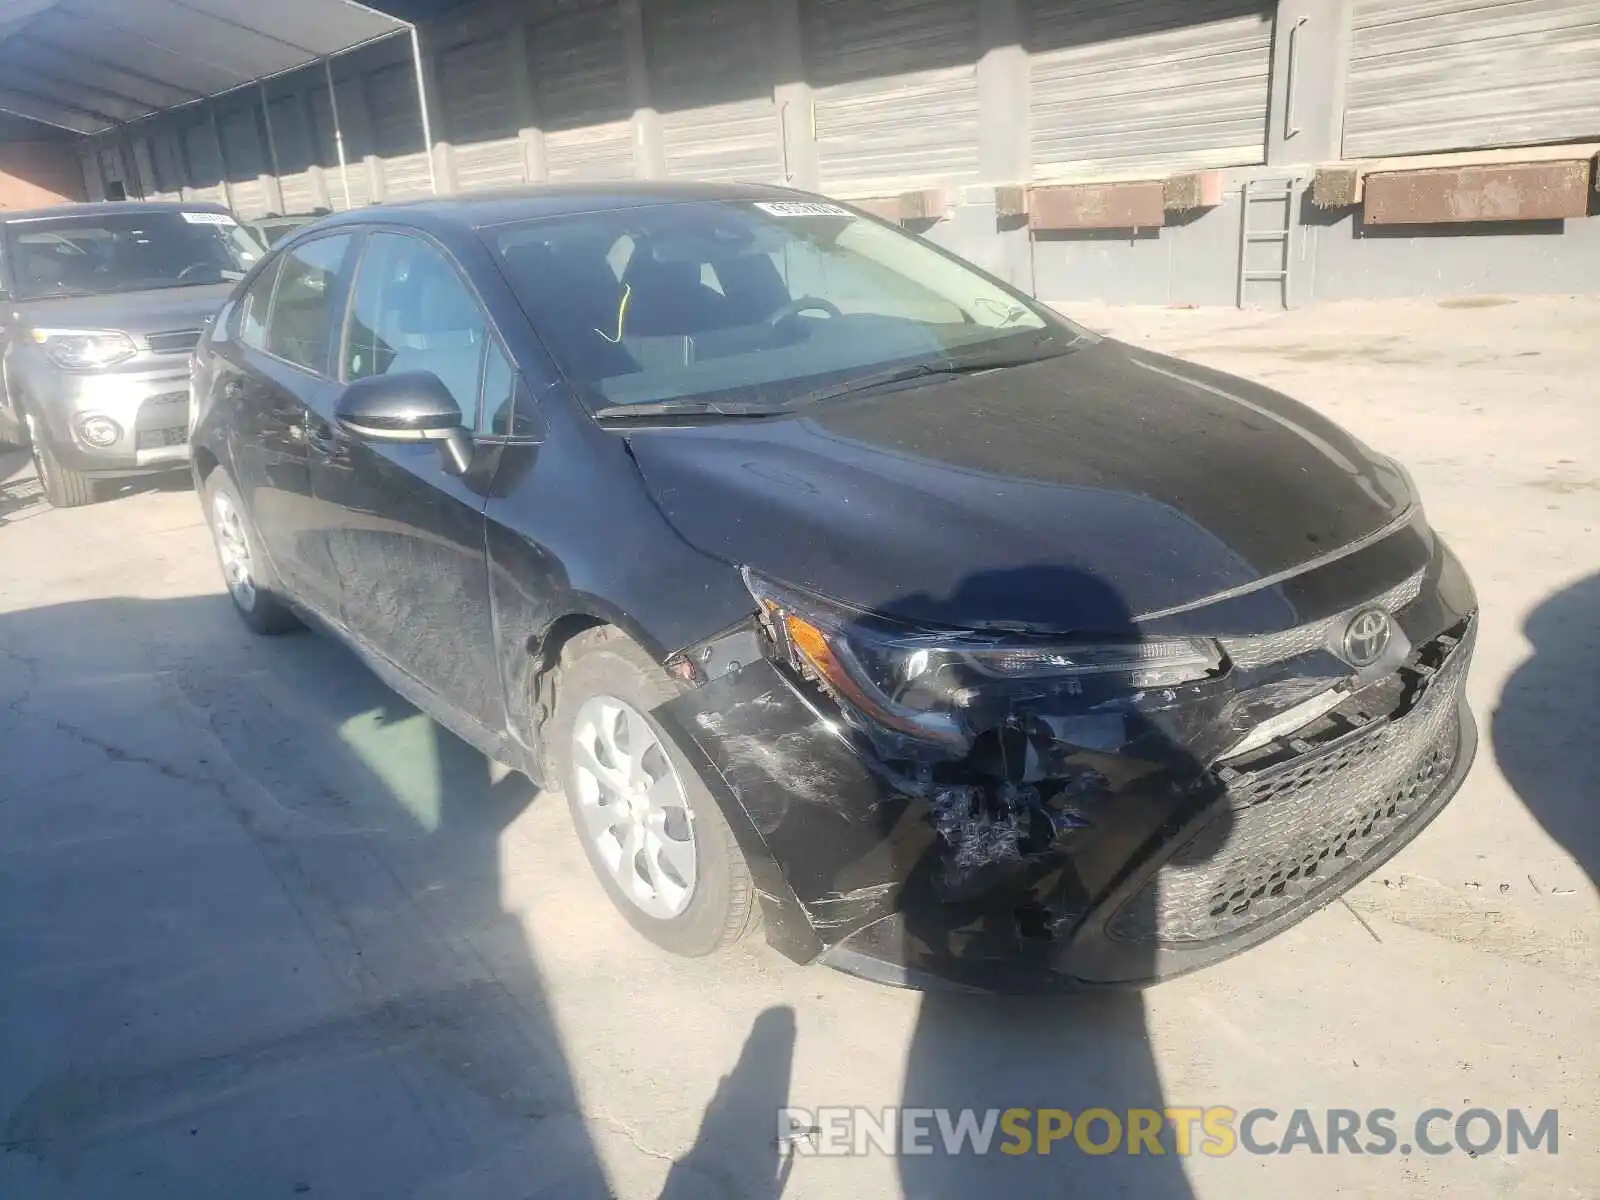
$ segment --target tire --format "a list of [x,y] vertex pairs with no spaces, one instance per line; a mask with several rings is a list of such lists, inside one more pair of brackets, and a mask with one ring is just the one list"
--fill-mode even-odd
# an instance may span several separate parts
[[292,609],[279,595],[277,582],[259,551],[260,541],[236,486],[220,466],[213,469],[202,487],[202,503],[232,607],[247,627],[257,635],[274,636],[299,630],[305,627]]
[[46,436],[37,420],[29,413],[25,413],[25,422],[35,470],[47,501],[52,507],[60,509],[80,507],[95,503],[99,496],[97,481],[93,477],[63,467],[50,447]]
[[[580,842],[608,897],[634,928],[657,946],[683,957],[702,957],[722,950],[745,938],[757,924],[759,911],[746,862],[717,803],[676,745],[650,713],[680,692],[651,657],[619,631],[606,626],[577,636],[565,649],[557,682],[556,710],[550,728],[559,777]],[[649,826],[657,809],[639,822],[628,815],[627,803],[605,803],[616,796],[588,766],[581,766],[580,735],[591,745],[592,763],[608,764],[607,740],[593,717],[616,700],[632,710],[618,728],[631,731],[640,743],[653,736],[655,748],[637,752],[642,777],[654,783],[633,799],[648,806],[652,797],[673,795],[666,766],[682,800],[682,818],[668,816],[653,844],[647,832],[634,861],[617,866],[626,856],[628,828]],[[693,877],[686,881],[674,865],[683,861],[683,845],[693,846]],[[595,832],[613,818],[620,823],[607,832]],[[632,724],[641,717],[646,731]],[[651,900],[638,898],[648,890]]]

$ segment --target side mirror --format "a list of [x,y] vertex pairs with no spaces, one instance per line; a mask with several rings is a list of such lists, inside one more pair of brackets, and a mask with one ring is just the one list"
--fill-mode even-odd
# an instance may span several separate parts
[[335,416],[339,427],[353,438],[373,442],[437,442],[446,469],[457,475],[464,474],[471,466],[473,447],[472,435],[463,427],[460,409],[443,383],[433,372],[415,371],[365,378],[349,385],[336,405]]

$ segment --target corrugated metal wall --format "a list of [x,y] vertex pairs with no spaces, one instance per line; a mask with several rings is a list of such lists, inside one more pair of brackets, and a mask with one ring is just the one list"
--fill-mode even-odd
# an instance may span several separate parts
[[209,120],[203,117],[199,121],[188,125],[182,132],[182,142],[188,177],[192,182],[185,190],[187,199],[221,203],[226,198],[221,183],[223,176],[223,165],[217,151],[217,144]]
[[814,123],[822,190],[846,196],[976,180],[979,174],[978,95],[975,64],[978,56],[978,6],[971,0],[800,0],[807,75],[814,86]]
[[[348,171],[341,173],[338,163],[331,104],[326,86],[316,87],[309,92],[312,122],[320,162],[328,168],[327,177],[331,208],[342,212],[348,207],[361,207],[372,201],[369,177],[361,156],[366,151],[359,134],[349,124],[347,101],[356,101],[357,95],[347,83],[337,83],[341,108],[341,123],[344,133]],[[345,194],[346,178],[348,183],[349,201],[347,206]]]
[[[432,190],[414,67],[410,62],[403,61],[370,72],[362,78],[372,134],[373,151],[381,159],[384,199],[394,201],[431,195]],[[341,91],[341,118],[346,112]]]
[[1600,0],[1355,0],[1353,49],[1349,73],[1343,150],[1346,157],[1356,157],[1536,143],[1600,136]]
[[285,213],[308,213],[320,203],[310,169],[319,164],[315,141],[312,134],[307,97],[302,91],[292,95],[269,100],[273,139],[276,146],[281,174],[279,180]]
[[[659,113],[660,155],[670,176],[781,181],[785,155],[773,88],[794,81],[811,85],[812,111],[791,111],[791,135],[813,141],[821,189],[845,196],[881,196],[925,186],[951,187],[980,180],[978,63],[984,52],[985,0],[799,0],[802,76],[779,75],[770,4],[756,0],[642,0],[645,100]],[[1191,167],[1259,164],[1265,158],[1275,8],[1269,0],[1020,0],[1028,75],[997,77],[1000,88],[1026,88],[1030,179],[1139,178]],[[1342,151],[1350,158],[1600,137],[1600,0],[1355,0]],[[641,80],[631,79],[621,0],[540,0],[538,7],[508,2],[464,11],[433,26],[439,139],[453,146],[454,185],[460,191],[523,181],[538,140],[525,144],[519,129],[527,121],[540,131],[550,180],[632,179],[652,157],[635,139],[652,126],[632,120]],[[428,195],[432,190],[408,45],[403,40],[374,44],[336,60],[352,205]],[[270,193],[259,177],[271,170],[257,93],[241,92],[129,130],[150,166],[128,180],[148,195],[224,199],[223,178],[241,216],[266,211]],[[334,150],[332,117],[319,66],[268,83],[285,211],[347,205]],[[95,155],[117,136],[86,143],[83,160],[102,181],[112,173]],[[511,23],[526,23],[527,64],[511,59],[524,39],[506,35]],[[519,75],[526,66],[533,111],[519,111]],[[210,124],[215,112],[227,162],[219,160]]]
[[1028,0],[1031,95],[1031,149],[1036,179],[1120,177],[1175,168],[1258,164],[1265,160],[1273,19],[1256,0]]
[[154,179],[154,192],[151,199],[172,200],[181,200],[185,177],[182,150],[176,132],[170,128],[160,128],[149,138]]
[[617,4],[612,0],[587,0],[535,23],[528,31],[529,56],[540,125],[543,129],[551,181],[627,179],[635,175],[635,161],[627,67]]
[[525,177],[511,61],[512,42],[502,37],[468,43],[443,52],[439,61],[440,104],[445,124],[442,137],[455,147],[456,187],[462,191],[521,183]]
[[769,8],[746,0],[649,0],[644,9],[645,41],[652,103],[659,112],[668,175],[701,179],[781,181],[783,173],[781,147],[768,50]]
[[228,174],[231,206],[242,217],[251,218],[263,215],[271,208],[261,176],[271,172],[268,152],[260,131],[258,109],[253,106],[231,108],[218,114],[218,127]]

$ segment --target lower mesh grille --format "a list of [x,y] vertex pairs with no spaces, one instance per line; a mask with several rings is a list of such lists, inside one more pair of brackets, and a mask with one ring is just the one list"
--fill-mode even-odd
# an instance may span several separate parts
[[136,450],[173,447],[184,444],[187,439],[187,428],[182,426],[163,429],[141,430],[136,433]]
[[[1409,667],[1427,686],[1410,711],[1255,775],[1241,774],[1228,782],[1229,805],[1174,854],[1112,917],[1107,931],[1119,941],[1190,945],[1235,936],[1308,903],[1343,879],[1346,886],[1360,878],[1359,865],[1383,857],[1382,851],[1428,804],[1451,771],[1460,749],[1458,707],[1472,648],[1470,634],[1452,647],[1438,669]],[[1439,652],[1437,643],[1419,652],[1418,660]]]
[[135,442],[137,451],[183,445],[187,440],[187,431],[189,396],[184,390],[151,396],[140,406],[135,425]]

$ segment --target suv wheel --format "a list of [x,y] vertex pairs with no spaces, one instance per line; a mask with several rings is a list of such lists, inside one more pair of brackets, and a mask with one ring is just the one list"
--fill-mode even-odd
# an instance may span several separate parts
[[608,627],[575,637],[563,654],[551,744],[560,761],[560,778],[580,841],[608,896],[635,929],[668,952],[691,957],[708,955],[740,940],[754,927],[758,912],[748,869],[734,837],[712,796],[650,711],[678,694],[673,684],[652,659],[619,631]]
[[68,508],[93,504],[98,497],[97,482],[91,476],[62,467],[50,447],[41,426],[31,412],[25,411],[24,420],[36,473],[47,501],[55,508]]
[[258,634],[273,635],[289,632],[302,627],[298,617],[275,595],[262,558],[257,552],[259,540],[250,524],[236,487],[221,467],[216,467],[206,479],[202,493],[203,503],[224,579],[235,610],[249,629]]

